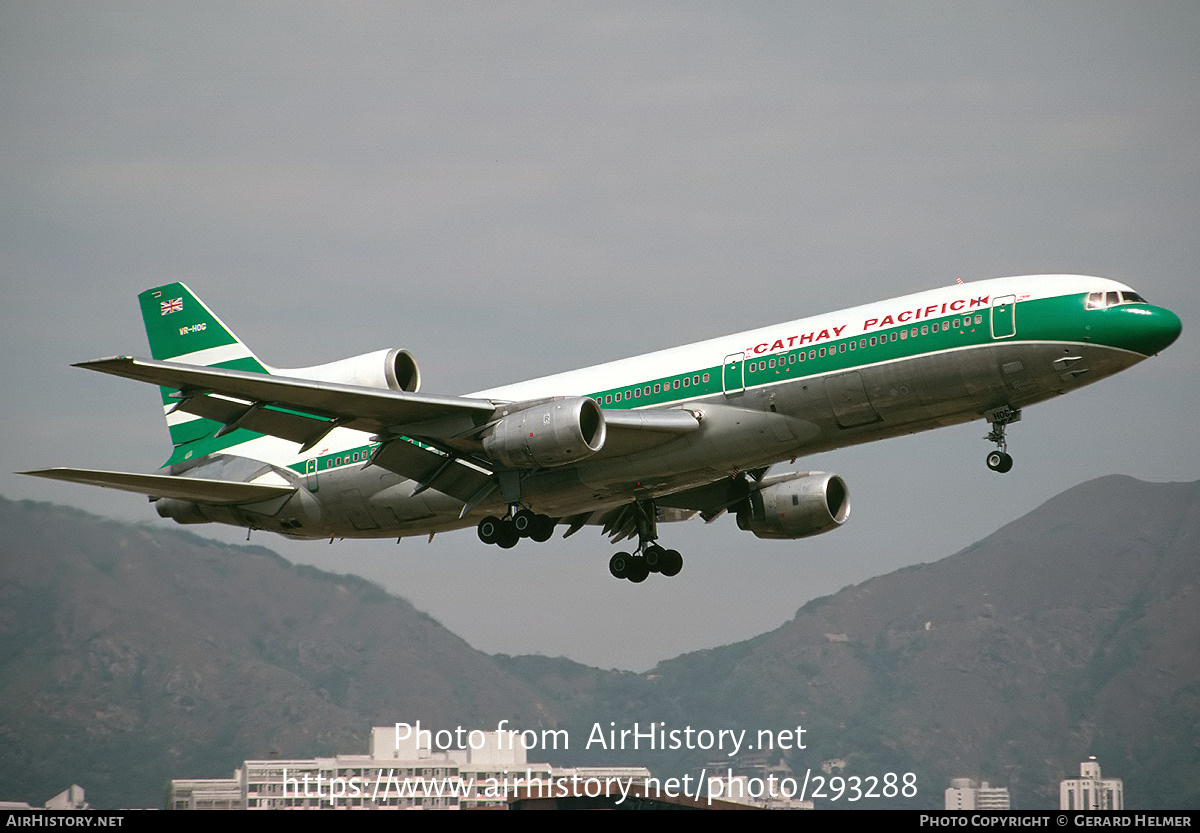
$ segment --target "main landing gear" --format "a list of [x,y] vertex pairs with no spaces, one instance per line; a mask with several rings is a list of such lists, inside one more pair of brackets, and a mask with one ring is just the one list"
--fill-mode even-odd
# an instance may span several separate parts
[[659,573],[670,578],[676,575],[682,570],[683,558],[677,550],[663,548],[655,543],[647,546],[642,546],[634,553],[619,552],[613,555],[609,562],[609,569],[612,576],[618,579],[627,579],[634,583],[641,583],[652,573]]
[[545,542],[552,536],[555,524],[555,520],[549,516],[538,514],[524,508],[511,511],[502,519],[491,516],[485,517],[478,525],[477,530],[480,540],[487,544],[494,544],[506,549],[511,548],[522,538],[529,538],[537,542]]
[[669,577],[677,575],[683,568],[683,558],[678,551],[664,548],[653,542],[657,538],[656,525],[656,509],[652,501],[637,501],[632,507],[639,541],[637,549],[634,553],[619,552],[612,556],[609,562],[609,570],[612,576],[618,579],[627,579],[634,583],[641,583],[653,572]]
[[983,414],[991,424],[991,429],[985,439],[996,444],[998,449],[989,452],[986,458],[986,464],[989,469],[1001,473],[1006,473],[1012,469],[1014,459],[1007,453],[1005,430],[1007,425],[1020,420],[1022,411],[1005,406]]

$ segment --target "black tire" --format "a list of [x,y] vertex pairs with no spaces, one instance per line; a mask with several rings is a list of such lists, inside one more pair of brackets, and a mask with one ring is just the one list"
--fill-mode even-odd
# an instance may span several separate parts
[[672,577],[676,575],[682,570],[683,564],[683,559],[681,554],[677,550],[665,550],[663,563],[661,567],[660,572],[663,576]]
[[610,574],[615,578],[620,579],[626,578],[631,557],[629,553],[619,552],[611,557],[609,563]]
[[651,545],[645,549],[643,555],[648,572],[655,573],[662,572],[666,550],[662,547],[658,545]]
[[514,516],[511,522],[519,537],[530,537],[537,524],[538,515],[527,509],[520,509]]
[[545,515],[538,515],[529,537],[534,541],[540,543],[547,541],[552,537],[555,526],[555,520]]
[[499,547],[506,549],[510,549],[516,545],[520,539],[520,535],[511,521],[502,521],[500,524],[500,533],[496,542]]
[[993,471],[1001,471],[1004,459],[1008,455],[996,449],[995,451],[989,452],[986,458],[986,464],[989,469]]
[[1008,453],[1002,453],[1002,460],[999,467],[996,470],[1000,473],[1007,473],[1013,468],[1013,459]]
[[644,558],[635,556],[630,559],[626,574],[626,578],[633,583],[641,583],[647,578],[650,572]]
[[491,545],[498,542],[501,532],[502,522],[497,518],[493,516],[488,516],[479,522],[477,529],[478,536],[483,543]]

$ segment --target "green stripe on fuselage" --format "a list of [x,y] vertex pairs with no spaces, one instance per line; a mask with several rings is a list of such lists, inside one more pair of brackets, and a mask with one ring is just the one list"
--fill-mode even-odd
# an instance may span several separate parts
[[[744,389],[843,371],[867,365],[898,360],[944,351],[1001,343],[1044,342],[1086,342],[1150,355],[1164,347],[1178,333],[1178,318],[1170,311],[1147,305],[1124,305],[1084,312],[1085,294],[1019,301],[1014,306],[1015,335],[992,337],[992,306],[979,306],[967,313],[946,315],[879,329],[851,337],[826,340],[744,357]],[[591,397],[605,408],[626,409],[675,403],[722,393],[722,365],[714,365],[671,376],[655,378],[592,393]],[[1010,330],[1000,327],[998,336]]]

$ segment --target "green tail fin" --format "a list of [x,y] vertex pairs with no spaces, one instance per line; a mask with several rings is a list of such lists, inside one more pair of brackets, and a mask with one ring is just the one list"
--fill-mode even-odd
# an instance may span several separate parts
[[[264,373],[270,371],[231,330],[184,284],[177,282],[147,290],[138,296],[152,357],[157,360]],[[179,401],[171,395],[177,392],[169,388],[160,388],[165,409],[170,437],[175,448],[167,465],[198,458],[260,436],[255,432],[239,429],[219,437],[217,433],[224,425],[219,421],[170,410]]]
[[173,361],[204,366],[211,366],[255,372],[267,372],[266,368],[254,355],[210,309],[183,284],[177,282],[145,291],[138,296],[152,356],[156,360]]

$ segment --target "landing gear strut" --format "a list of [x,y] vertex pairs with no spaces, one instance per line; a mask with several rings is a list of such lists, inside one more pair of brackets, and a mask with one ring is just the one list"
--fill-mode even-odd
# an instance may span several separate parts
[[1007,425],[1020,420],[1021,416],[1021,410],[1004,406],[985,413],[984,415],[992,426],[985,439],[996,444],[998,449],[989,452],[986,458],[986,463],[989,469],[1001,473],[1006,473],[1012,469],[1013,459],[1007,452],[1007,448],[1005,432]]
[[639,542],[637,549],[634,553],[620,552],[613,555],[609,562],[609,570],[612,576],[618,579],[627,579],[634,583],[641,583],[653,572],[669,577],[677,575],[683,568],[683,559],[678,551],[664,548],[653,542],[657,539],[656,520],[656,509],[652,501],[638,501],[633,507]]

